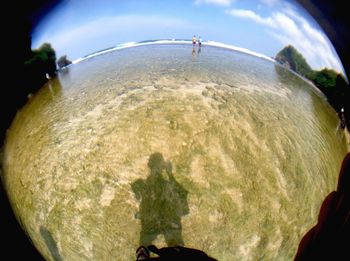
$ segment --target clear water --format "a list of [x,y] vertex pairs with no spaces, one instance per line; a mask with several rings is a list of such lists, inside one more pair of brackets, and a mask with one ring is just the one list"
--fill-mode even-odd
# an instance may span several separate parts
[[219,260],[292,260],[302,235],[315,224],[321,202],[328,193],[335,189],[341,161],[346,152],[346,143],[335,112],[309,84],[292,73],[265,60],[228,50],[211,47],[202,47],[201,52],[189,45],[152,45],[127,49],[99,56],[72,66],[45,85],[16,116],[8,133],[5,147],[4,180],[15,213],[35,245],[47,260],[134,260],[135,249],[141,244],[155,244],[159,247],[179,244],[200,249]]

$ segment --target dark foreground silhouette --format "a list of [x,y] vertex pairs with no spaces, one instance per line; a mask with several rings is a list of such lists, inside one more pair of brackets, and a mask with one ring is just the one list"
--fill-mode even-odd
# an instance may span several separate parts
[[338,183],[337,190],[330,193],[324,200],[320,210],[317,224],[305,234],[300,243],[295,259],[295,261],[314,260],[350,260],[350,153],[348,153],[343,161],[338,179]]
[[[202,261],[216,261],[216,259],[209,257],[205,252],[195,249],[191,248],[187,248],[179,246],[175,247],[166,247],[159,249],[155,245],[151,245],[147,247],[147,248],[143,246],[139,247],[136,252],[136,261],[144,260],[175,261],[185,260]],[[159,256],[150,258],[150,252],[151,252]]]

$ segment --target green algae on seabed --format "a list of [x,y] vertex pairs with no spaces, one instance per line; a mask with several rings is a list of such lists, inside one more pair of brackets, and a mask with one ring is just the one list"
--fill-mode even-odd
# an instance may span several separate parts
[[[128,49],[93,58],[70,67],[69,71],[46,84],[16,116],[7,136],[4,158],[4,180],[13,208],[35,245],[47,260],[132,260],[141,239],[146,237],[159,247],[182,242],[187,246],[200,249],[219,260],[292,260],[302,235],[316,222],[320,205],[324,197],[335,188],[340,164],[346,150],[344,135],[338,128],[339,122],[334,111],[306,82],[282,68],[261,59],[222,49],[207,47],[192,61],[191,50],[187,45],[158,45]],[[169,180],[166,167],[156,172],[162,177],[154,206],[155,220],[151,218],[152,209],[143,211],[142,198],[132,186],[139,181],[146,181],[152,169],[147,165],[152,154],[159,152],[165,161],[172,164],[171,174],[186,195],[188,210],[174,214],[169,206],[171,201],[181,202]],[[143,237],[140,210],[155,225],[162,212],[180,217],[173,225],[174,240],[166,240],[164,229]]]

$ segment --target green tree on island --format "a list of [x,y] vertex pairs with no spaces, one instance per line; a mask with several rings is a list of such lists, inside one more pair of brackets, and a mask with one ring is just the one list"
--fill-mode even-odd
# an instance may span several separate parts
[[332,70],[326,68],[319,71],[314,71],[310,74],[309,78],[327,97],[329,102],[334,108],[338,113],[345,104],[345,96],[348,86],[343,76],[333,70]]
[[56,72],[56,54],[54,50],[49,43],[45,43],[37,49],[32,50],[30,54],[28,59],[24,61],[23,68],[23,80],[22,89],[18,92],[26,96],[30,93],[36,92],[47,80],[47,75],[54,76]]
[[46,75],[46,73],[52,76],[55,74],[56,68],[56,55],[55,51],[51,46],[49,43],[45,43],[42,45],[37,49],[32,50],[32,53],[30,58],[24,62],[25,68],[30,71],[33,72],[35,77],[42,77]]
[[321,87],[327,88],[336,86],[336,81],[338,74],[338,73],[333,70],[331,70],[326,68],[319,71],[314,71],[310,74],[308,78],[313,81],[316,86],[323,88]]
[[288,45],[279,52],[278,53],[275,58],[278,62],[299,74],[305,77],[313,82],[317,88],[319,88],[326,96],[328,101],[338,113],[346,104],[345,98],[346,92],[349,92],[349,87],[343,75],[331,69],[325,68],[321,70],[312,70],[310,66],[306,61],[304,57],[292,46]]
[[305,59],[293,46],[289,45],[288,46],[284,48],[277,54],[275,59],[282,64],[285,65],[292,70],[303,76],[304,76],[308,77],[312,70],[308,63],[307,63]]

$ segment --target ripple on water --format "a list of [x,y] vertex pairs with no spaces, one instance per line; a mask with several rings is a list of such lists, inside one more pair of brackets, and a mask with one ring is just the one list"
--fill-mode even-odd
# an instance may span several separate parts
[[[149,163],[150,156],[157,152],[161,153],[164,163],[159,171],[165,184],[169,184],[169,171],[187,194],[188,210],[180,215],[181,225],[173,222],[172,226],[182,237],[186,245],[201,249],[219,260],[291,260],[302,236],[316,221],[318,209],[324,197],[335,188],[340,163],[346,150],[343,134],[336,131],[338,122],[334,111],[301,79],[269,62],[235,52],[214,48],[206,47],[196,59],[200,66],[193,66],[191,52],[187,46],[160,46],[138,47],[112,53],[71,66],[68,73],[50,81],[16,116],[7,136],[4,161],[5,184],[15,211],[35,245],[47,259],[52,259],[52,252],[47,247],[48,237],[56,248],[54,254],[68,260],[132,260],[141,239],[142,221],[151,219],[158,210],[142,212],[143,197],[132,189],[132,184],[146,182],[152,172]],[[158,246],[166,246],[166,233],[150,235]],[[174,195],[174,189],[164,186],[168,198]],[[164,215],[172,212],[174,208],[163,208]]]

